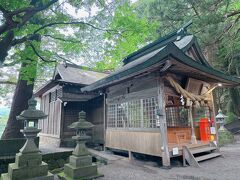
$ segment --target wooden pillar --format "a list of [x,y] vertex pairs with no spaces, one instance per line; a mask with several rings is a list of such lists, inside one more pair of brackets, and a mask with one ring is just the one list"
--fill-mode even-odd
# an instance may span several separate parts
[[193,121],[193,108],[192,103],[189,108],[189,118],[191,126],[191,132],[192,130],[191,137],[191,143],[193,144],[197,144],[197,142],[195,132]]
[[59,134],[60,142],[60,146],[61,144],[61,143],[64,138],[64,129],[65,117],[65,113],[66,109],[64,105],[64,102],[62,102],[61,109],[61,114],[60,129],[60,136]]
[[103,136],[104,141],[103,148],[104,152],[106,149],[106,145],[105,147],[106,143],[106,95],[107,94],[103,93],[103,134],[104,138]]
[[134,160],[133,155],[134,154],[130,151],[128,151],[128,155],[129,161],[133,161]]
[[164,82],[162,78],[159,78],[158,81],[158,115],[160,127],[160,132],[162,144],[162,147],[160,147],[162,151],[162,163],[163,167],[168,168],[170,168],[170,159],[168,147],[167,130],[166,116],[165,107],[165,99],[164,86]]
[[216,136],[216,142],[218,147],[219,142],[218,133],[218,128],[216,123],[216,119],[215,118],[217,114],[216,113],[216,107],[213,95],[213,92],[211,92],[211,102],[212,100],[211,105],[213,106],[209,109],[212,109],[213,114],[214,124],[216,134],[215,138]]

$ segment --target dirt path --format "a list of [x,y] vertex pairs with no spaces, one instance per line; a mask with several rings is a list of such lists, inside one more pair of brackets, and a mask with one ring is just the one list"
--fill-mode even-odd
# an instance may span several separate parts
[[100,167],[99,172],[105,175],[101,180],[165,180],[169,179],[170,180],[184,180],[182,179],[191,180],[214,180],[212,179],[221,180],[240,180],[240,137],[236,144],[232,144],[221,148],[221,151],[225,158],[220,157],[200,163],[201,168],[185,167],[174,167],[169,170],[162,169],[158,167],[154,167],[144,162],[140,162],[130,163],[127,158],[119,161],[116,161],[112,164]]

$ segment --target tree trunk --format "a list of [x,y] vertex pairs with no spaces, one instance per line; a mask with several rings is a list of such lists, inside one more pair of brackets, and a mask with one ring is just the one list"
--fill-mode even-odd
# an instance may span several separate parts
[[240,94],[238,88],[231,88],[230,90],[229,88],[229,93],[232,103],[233,109],[230,111],[232,112],[238,116],[240,116]]
[[33,88],[34,84],[33,83],[29,85],[28,85],[26,80],[22,80],[21,76],[21,72],[22,70],[26,65],[27,64],[22,64],[18,78],[18,80],[14,94],[14,95],[9,116],[8,120],[7,125],[2,135],[2,139],[21,138],[23,137],[23,135],[20,131],[23,127],[23,122],[18,120],[16,120],[16,116],[17,116],[24,110],[28,108],[28,100],[32,97],[33,93]]

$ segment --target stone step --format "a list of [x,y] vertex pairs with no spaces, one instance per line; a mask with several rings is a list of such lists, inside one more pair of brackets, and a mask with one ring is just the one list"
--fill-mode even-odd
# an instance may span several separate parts
[[190,149],[190,151],[192,154],[196,154],[204,152],[208,152],[211,151],[216,150],[216,147],[202,147],[198,148]]
[[214,152],[216,153],[211,153],[206,155],[200,156],[195,158],[197,162],[203,161],[209,159],[214,158],[222,155],[219,153]]
[[92,155],[93,156],[99,160],[103,160],[104,161],[108,164],[113,163],[111,162],[117,161],[123,159],[124,159],[124,157],[115,155],[114,154],[110,154],[104,151],[99,151],[92,149],[88,148],[88,150]]

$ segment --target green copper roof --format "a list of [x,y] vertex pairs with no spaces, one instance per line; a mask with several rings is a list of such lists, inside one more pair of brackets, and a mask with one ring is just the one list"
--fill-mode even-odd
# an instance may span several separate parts
[[[151,67],[155,65],[156,64],[163,64],[168,60],[172,60],[168,57],[173,57],[178,61],[188,66],[214,76],[221,79],[223,81],[227,81],[236,85],[240,83],[240,79],[239,78],[223,74],[222,72],[216,70],[209,66],[200,63],[194,60],[188,56],[180,49],[173,43],[169,43],[168,45],[160,49],[160,51],[154,52],[151,57],[150,55],[145,59],[140,59],[140,58],[130,63],[129,63],[119,70],[110,75],[105,78],[98,81],[92,84],[81,89],[83,91],[90,91],[102,88],[118,82],[122,80],[128,76],[128,77],[132,75],[133,76],[142,72],[146,69]],[[128,68],[125,67],[127,66]]]

